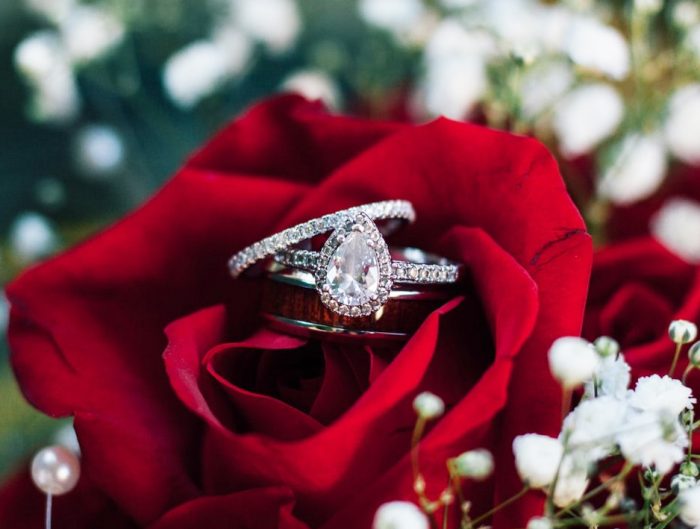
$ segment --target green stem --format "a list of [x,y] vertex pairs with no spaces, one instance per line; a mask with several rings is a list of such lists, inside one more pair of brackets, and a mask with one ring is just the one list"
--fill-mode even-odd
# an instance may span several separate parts
[[507,506],[515,502],[524,496],[530,489],[528,486],[526,486],[514,495],[504,501],[500,504],[491,509],[485,513],[475,518],[471,523],[472,527],[476,527],[479,523],[487,519],[497,512],[501,510]]
[[671,367],[669,371],[669,376],[673,377],[680,355],[683,344],[681,343],[677,343],[676,345],[675,352],[673,360]]

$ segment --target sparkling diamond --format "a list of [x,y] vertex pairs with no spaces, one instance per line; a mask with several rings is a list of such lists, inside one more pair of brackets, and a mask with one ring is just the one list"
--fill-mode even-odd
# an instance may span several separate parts
[[368,302],[370,298],[378,289],[380,276],[377,254],[368,244],[368,235],[355,231],[346,236],[345,240],[340,244],[331,257],[327,270],[327,283],[330,287],[333,298],[346,305],[355,306]]

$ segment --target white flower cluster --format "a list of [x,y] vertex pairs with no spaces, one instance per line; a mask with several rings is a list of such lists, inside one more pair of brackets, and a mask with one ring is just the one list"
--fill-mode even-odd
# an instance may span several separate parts
[[28,8],[51,24],[51,28],[37,31],[24,38],[17,46],[14,53],[15,66],[32,88],[31,116],[38,121],[57,122],[69,121],[77,116],[81,103],[74,72],[75,68],[99,58],[123,41],[124,24],[111,10],[98,4],[83,4],[75,0],[26,0]]
[[[529,434],[517,437],[513,444],[517,469],[522,480],[531,487],[545,489],[553,487],[553,502],[560,507],[566,507],[582,498],[588,486],[590,469],[600,460],[619,454],[631,465],[649,467],[664,476],[684,459],[689,440],[688,433],[682,422],[682,413],[692,409],[696,402],[691,390],[680,381],[667,376],[654,375],[638,378],[634,388],[629,390],[630,368],[613,339],[604,337],[591,344],[579,338],[565,337],[555,341],[550,350],[549,356],[552,373],[567,390],[583,384],[585,388],[584,397],[578,406],[565,417],[561,432],[557,438],[536,434]],[[694,338],[691,328],[678,329],[672,324],[670,333],[683,334],[675,337],[685,343]]]
[[228,0],[226,16],[221,18],[209,37],[191,43],[179,50],[166,61],[163,72],[163,82],[166,92],[175,104],[186,109],[193,107],[203,99],[215,93],[225,83],[243,74],[251,61],[256,43],[261,44],[270,54],[281,54],[292,48],[302,27],[301,17],[295,0]]
[[[515,56],[522,62],[513,95],[519,102],[519,114],[511,117],[552,131],[558,140],[560,152],[568,158],[593,152],[601,143],[614,137],[612,154],[601,170],[598,181],[599,196],[618,204],[629,204],[648,197],[658,189],[666,174],[670,155],[690,164],[700,164],[700,82],[672,87],[664,117],[651,127],[620,131],[627,108],[617,86],[632,76],[631,45],[611,16],[611,10],[601,8],[592,2],[545,2],[537,0],[440,0],[436,5],[426,1],[362,0],[359,12],[367,22],[387,30],[408,46],[424,45],[424,75],[418,94],[426,113],[460,119],[468,118],[480,103],[492,104],[495,94],[510,81],[488,73]],[[689,60],[700,65],[700,9],[693,1],[675,2],[672,24],[685,38]],[[656,16],[664,5],[661,1],[634,2],[634,11],[626,14],[634,20]],[[420,40],[405,38],[412,28],[422,27]]]

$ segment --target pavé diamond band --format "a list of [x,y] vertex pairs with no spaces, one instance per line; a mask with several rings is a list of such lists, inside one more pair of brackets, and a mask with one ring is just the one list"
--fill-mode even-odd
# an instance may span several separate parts
[[[459,277],[460,266],[442,257],[435,256],[414,248],[405,248],[400,250],[402,258],[392,260],[391,278],[394,283],[409,284],[447,284],[456,282]],[[289,249],[275,255],[275,261],[286,266],[315,273],[322,258],[322,253],[317,251]],[[390,250],[392,257],[396,257],[394,250]]]
[[231,275],[235,278],[257,262],[272,257],[277,253],[319,235],[329,232],[346,223],[348,218],[360,213],[373,220],[405,220],[412,223],[415,218],[415,212],[410,202],[402,200],[387,200],[354,207],[298,224],[266,238],[247,247],[233,255],[229,261],[229,268]]

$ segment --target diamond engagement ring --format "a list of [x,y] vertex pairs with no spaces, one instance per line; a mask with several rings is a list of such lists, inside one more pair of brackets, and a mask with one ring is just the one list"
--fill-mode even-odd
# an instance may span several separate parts
[[[252,245],[233,256],[229,264],[231,273],[235,278],[257,261],[273,256],[280,262],[288,266],[302,268],[313,273],[316,287],[322,303],[334,313],[352,318],[368,316],[380,310],[388,300],[394,283],[433,284],[455,283],[459,275],[459,265],[440,258],[434,263],[425,263],[421,258],[416,261],[392,261],[388,246],[374,221],[384,219],[403,219],[412,221],[415,215],[411,204],[405,201],[387,201],[352,208],[295,226]],[[320,252],[294,249],[295,244],[332,230]]]

